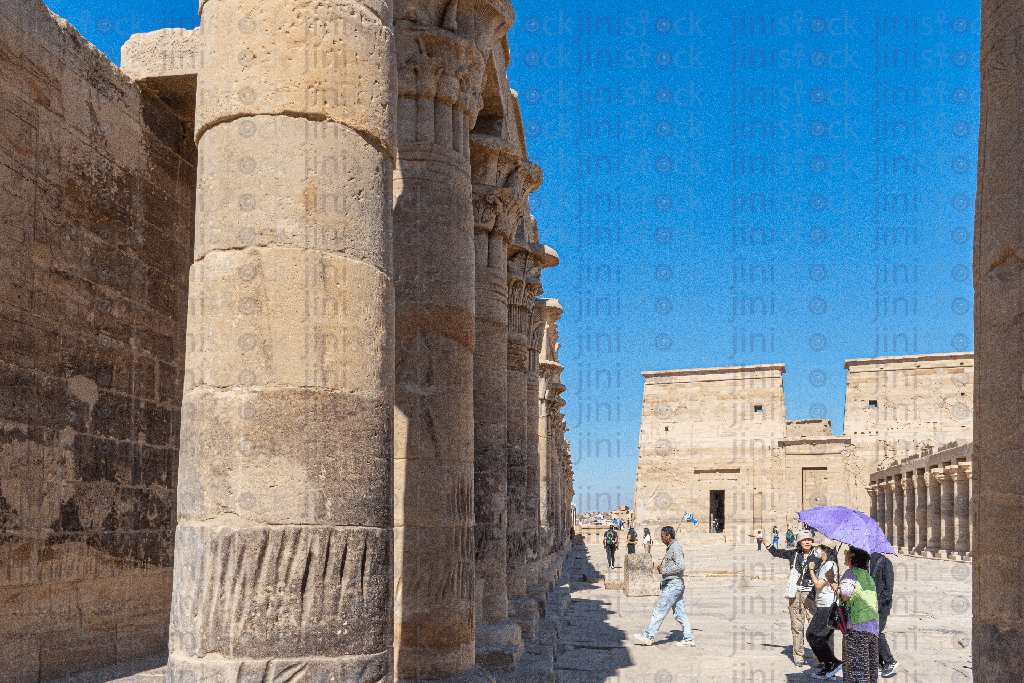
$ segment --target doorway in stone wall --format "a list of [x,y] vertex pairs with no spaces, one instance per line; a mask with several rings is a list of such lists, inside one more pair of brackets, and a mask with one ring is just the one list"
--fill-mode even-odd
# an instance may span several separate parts
[[725,490],[709,490],[709,531],[712,533],[722,533],[724,529]]
[[827,489],[828,476],[826,467],[804,467],[802,473],[802,501],[804,510],[828,504]]

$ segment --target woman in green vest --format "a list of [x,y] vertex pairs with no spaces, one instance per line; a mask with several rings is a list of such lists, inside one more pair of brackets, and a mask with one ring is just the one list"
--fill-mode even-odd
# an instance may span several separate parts
[[862,549],[851,547],[845,551],[845,562],[850,567],[841,578],[838,588],[849,614],[849,622],[843,641],[843,673],[844,683],[877,683],[878,668],[878,611],[875,585],[868,571],[870,555]]

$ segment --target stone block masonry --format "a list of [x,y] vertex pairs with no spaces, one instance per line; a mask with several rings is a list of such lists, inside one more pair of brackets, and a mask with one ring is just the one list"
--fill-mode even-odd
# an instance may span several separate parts
[[189,124],[162,100],[138,86],[40,1],[12,0],[0,4],[0,265],[0,670],[5,681],[53,680],[99,666],[114,666],[166,649],[171,593],[181,400],[186,350],[185,326],[193,236],[197,154]]

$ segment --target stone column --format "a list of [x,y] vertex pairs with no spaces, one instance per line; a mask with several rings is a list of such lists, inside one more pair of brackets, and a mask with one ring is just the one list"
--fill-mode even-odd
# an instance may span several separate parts
[[970,526],[969,467],[962,464],[951,472],[954,484],[954,534],[955,540],[954,548],[958,559],[966,559],[970,552],[970,544],[971,530]]
[[902,478],[902,482],[904,506],[902,512],[904,523],[904,539],[901,544],[899,553],[910,554],[915,544],[915,491],[914,486],[913,473],[905,472]]
[[941,489],[937,476],[937,470],[931,469],[926,472],[927,482],[927,540],[926,557],[937,557],[941,542],[940,533]]
[[471,135],[471,152],[476,253],[476,302],[474,368],[474,414],[476,554],[477,568],[476,601],[476,662],[491,671],[512,671],[524,652],[520,627],[508,618],[507,532],[508,470],[507,438],[508,356],[507,250],[515,230],[522,220],[522,165],[508,142],[489,136]]
[[950,472],[944,470],[935,476],[941,488],[940,495],[940,546],[939,557],[948,558],[955,550],[954,521],[954,482]]
[[541,293],[538,269],[528,245],[523,242],[515,242],[510,248],[508,275],[509,328],[508,363],[509,514],[508,519],[510,616],[521,626],[524,639],[532,639],[536,632],[539,610],[535,600],[527,597],[528,575],[532,539],[536,531],[536,508],[531,507],[531,472],[536,473],[535,459],[531,465],[529,435],[536,430],[529,425],[529,406],[531,399],[528,380],[530,365],[530,340],[533,329],[533,310],[535,297]]
[[928,491],[926,475],[921,473],[916,473],[914,477],[916,501],[917,506],[915,516],[915,542],[914,552],[923,555],[928,545]]
[[1024,416],[1022,394],[1024,347],[1018,342],[1024,329],[1024,270],[1019,265],[1024,252],[1024,183],[1019,170],[1024,151],[1024,112],[1019,105],[1024,74],[1024,1],[983,0],[981,7],[980,66],[980,117],[977,195],[974,228],[974,352],[975,366],[972,464],[978,464],[976,482],[969,478],[968,487],[979,489],[972,512],[973,599],[972,664],[975,683],[999,683],[1019,678],[1024,666],[1024,628],[1021,624],[1020,606],[1024,600],[1024,585],[1021,581],[1020,518],[1024,503]]
[[[395,56],[389,3],[207,0],[200,3],[202,29],[195,130],[199,156],[195,256],[190,276],[189,339],[184,387],[167,681],[181,682],[300,680],[377,682],[390,677],[392,639],[392,427],[394,394],[391,176],[394,127]],[[355,53],[359,61],[338,61],[338,55]]]
[[[546,427],[543,431],[540,419],[541,406],[540,385],[540,356],[546,325],[545,299],[536,298],[533,303],[531,332],[528,341],[527,404],[527,428],[528,500],[529,522],[527,585],[533,587],[534,598],[542,601],[546,596],[547,590],[542,574],[546,566],[546,524],[542,514],[541,480],[546,477],[546,452],[541,449],[541,433],[546,438]],[[540,269],[557,265],[558,260],[554,250],[547,246],[533,244],[531,257],[537,268],[536,277],[540,294]]]
[[881,524],[881,520],[879,512],[878,492],[878,488],[876,484],[873,484],[865,488],[870,498],[870,517],[880,524]]
[[396,3],[395,24],[398,61],[398,150],[394,184],[396,375],[395,417],[396,667],[396,680],[440,679],[491,680],[490,675],[475,665],[475,550],[474,483],[475,476],[474,373],[476,255],[470,156],[470,132],[481,108],[485,55],[511,25],[512,11],[507,3],[481,1],[458,4]]
[[902,481],[894,479],[891,483],[893,491],[893,532],[890,541],[895,548],[903,546],[904,540],[904,506]]
[[895,535],[895,507],[894,502],[895,482],[890,480],[883,483],[883,488],[886,504],[885,516],[886,522],[884,528],[887,537],[891,543]]
[[888,513],[886,497],[887,488],[884,481],[875,485],[878,511],[877,512],[878,516],[876,520],[888,537],[886,526],[888,518]]

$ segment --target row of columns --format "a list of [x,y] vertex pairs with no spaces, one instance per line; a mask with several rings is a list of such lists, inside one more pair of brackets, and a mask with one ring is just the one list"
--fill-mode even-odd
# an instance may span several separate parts
[[[504,136],[472,132],[481,108],[488,57],[512,24],[509,0],[428,3],[202,0],[202,25],[234,27],[242,15],[276,31],[201,31],[201,49],[213,56],[199,68],[196,137],[203,168],[197,191],[197,219],[239,239],[197,248],[191,286],[232,305],[213,320],[201,306],[190,307],[188,330],[226,329],[231,343],[190,346],[185,355],[190,383],[184,394],[168,681],[313,679],[354,681],[494,681],[492,672],[514,670],[543,613],[544,599],[568,549],[572,482],[557,365],[557,301],[541,298],[540,271],[558,264],[557,254],[539,243],[527,196],[542,183],[541,170]],[[237,175],[269,152],[275,160],[267,174]],[[274,87],[274,98],[239,96],[263,84]]]
[[970,462],[953,466],[923,468],[888,477],[867,487],[871,502],[871,517],[876,520],[899,553],[956,559],[967,559],[971,557],[973,542],[973,532],[971,528],[972,472]]

